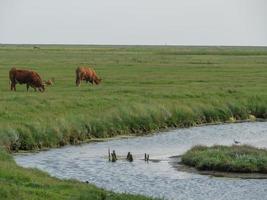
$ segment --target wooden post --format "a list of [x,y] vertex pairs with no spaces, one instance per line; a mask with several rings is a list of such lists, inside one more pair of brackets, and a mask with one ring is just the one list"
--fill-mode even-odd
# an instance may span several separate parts
[[145,152],[144,159],[147,163],[149,160],[149,154],[146,154]]
[[112,160],[112,162],[116,162],[117,159],[116,154],[114,149],[112,154],[111,152]]
[[133,162],[133,158],[132,154],[130,154],[129,159],[130,162]]
[[108,153],[109,161],[111,161],[111,159],[110,148],[108,148]]
[[127,158],[126,159],[130,162],[134,161],[133,160],[133,157],[131,153],[129,152],[128,151]]

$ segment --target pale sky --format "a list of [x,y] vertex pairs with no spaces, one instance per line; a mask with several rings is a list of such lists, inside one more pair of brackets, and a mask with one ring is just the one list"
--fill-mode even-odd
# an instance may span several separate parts
[[267,0],[0,0],[0,43],[8,43],[63,44],[118,44],[151,45],[232,45],[257,46],[267,46]]

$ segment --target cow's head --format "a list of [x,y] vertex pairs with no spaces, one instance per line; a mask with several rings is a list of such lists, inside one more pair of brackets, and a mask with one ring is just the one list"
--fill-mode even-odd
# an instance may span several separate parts
[[94,79],[95,84],[97,84],[97,85],[101,83],[102,79],[97,77]]

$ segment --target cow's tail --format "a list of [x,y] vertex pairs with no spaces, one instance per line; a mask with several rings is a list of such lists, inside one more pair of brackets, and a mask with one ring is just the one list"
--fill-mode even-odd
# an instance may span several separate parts
[[15,74],[16,68],[14,67],[12,67],[9,72],[9,82],[10,84],[15,81]]
[[13,89],[16,90],[15,86],[16,80],[16,68],[14,67],[12,67],[9,72],[9,81],[10,89],[13,90]]

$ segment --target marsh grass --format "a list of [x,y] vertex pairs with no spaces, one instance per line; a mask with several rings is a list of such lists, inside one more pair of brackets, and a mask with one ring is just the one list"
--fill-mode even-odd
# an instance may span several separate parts
[[[163,47],[100,46],[60,46],[42,45],[38,50],[29,45],[0,45],[0,52],[0,118],[0,143],[7,149],[11,151],[36,149],[61,146],[67,144],[76,144],[92,138],[103,138],[126,134],[142,135],[169,127],[187,127],[200,124],[244,119],[267,118],[267,48],[197,47]],[[18,85],[17,92],[11,92],[9,88],[8,71],[12,66],[37,70],[45,80],[55,78],[55,85],[48,87],[45,93],[40,93],[31,91],[27,93],[24,85]],[[83,84],[78,89],[75,85],[75,68],[79,65],[92,65],[103,80],[101,84],[97,86]]]
[[203,146],[196,146],[191,149],[185,153],[182,157],[182,163],[191,166],[195,167],[200,170],[207,170],[229,172],[235,172],[250,173],[254,172],[259,173],[267,173],[267,149],[261,149],[250,146],[244,145],[240,145],[226,146],[216,145],[211,147]]

